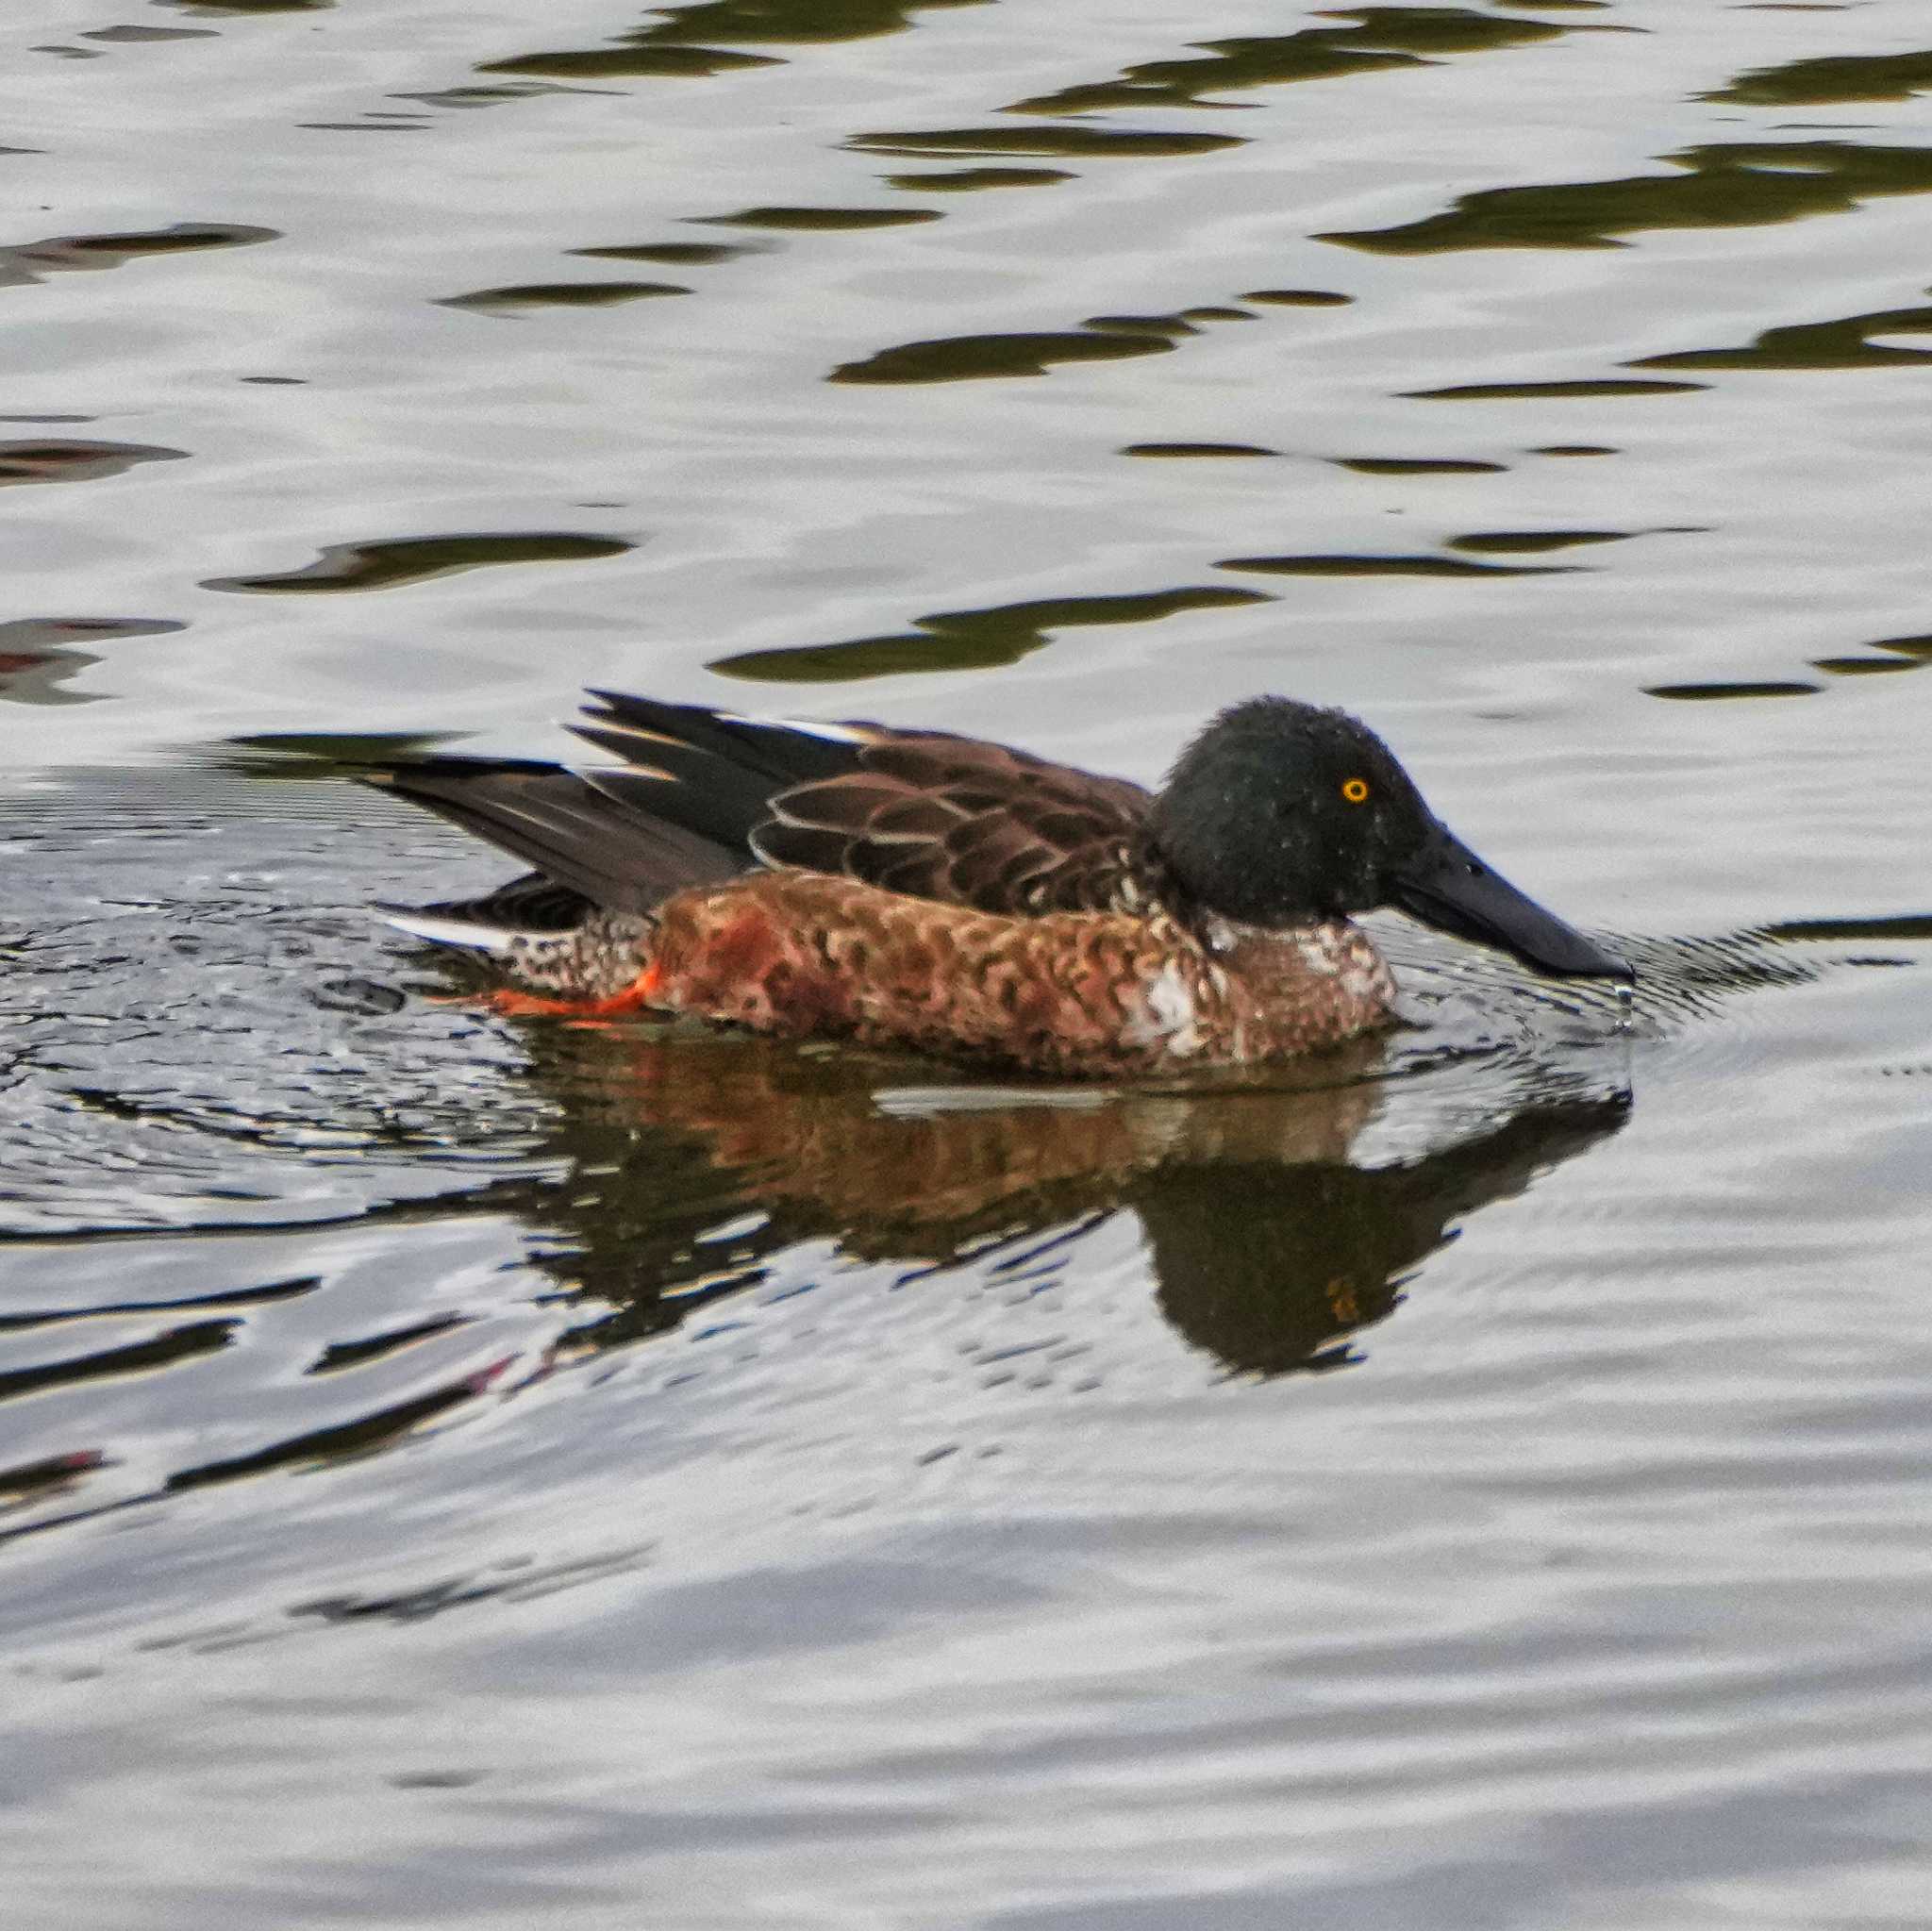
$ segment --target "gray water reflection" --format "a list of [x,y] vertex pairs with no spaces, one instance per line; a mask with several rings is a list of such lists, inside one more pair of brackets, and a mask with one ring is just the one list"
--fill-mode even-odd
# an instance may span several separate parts
[[[0,1811],[9,1916],[49,1931],[324,1924],[1100,1926],[1280,1923],[1639,1930],[1923,1921],[1928,1120],[1924,527],[1925,29],[1918,6],[1390,5],[692,4],[171,0],[111,19],[73,0],[4,8],[7,564],[0,664],[0,1627],[9,1724]],[[1554,903],[1616,925],[1644,974],[1632,1028],[1391,927],[1424,1029],[1327,1093],[1121,1094],[1086,1110],[960,1091],[943,1070],[481,1021],[362,909],[489,884],[490,863],[285,756],[440,741],[538,757],[582,684],[974,731],[1149,780],[1214,706],[1271,687],[1368,714],[1459,827]]]

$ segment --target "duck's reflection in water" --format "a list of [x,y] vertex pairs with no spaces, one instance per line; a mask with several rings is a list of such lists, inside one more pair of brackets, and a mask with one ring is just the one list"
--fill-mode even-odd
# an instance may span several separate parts
[[532,1035],[533,1072],[557,1098],[556,1151],[570,1161],[569,1178],[537,1210],[537,1258],[573,1295],[604,1307],[563,1338],[562,1355],[599,1350],[671,1329],[705,1302],[757,1285],[774,1256],[799,1241],[832,1240],[851,1258],[944,1267],[1051,1235],[1064,1265],[1076,1266],[1080,1240],[1123,1208],[1140,1221],[1160,1311],[1180,1334],[1233,1369],[1272,1374],[1344,1359],[1347,1336],[1389,1314],[1419,1264],[1474,1210],[1524,1191],[1541,1174],[1618,1130],[1629,1114],[1629,1093],[1541,1084],[1443,1146],[1397,1164],[1354,1165],[1351,1158],[1391,1091],[1415,1082],[1383,1080],[1385,1045],[1368,1040],[1262,1083],[1224,1082],[1208,1090],[1018,1090],[985,1085],[909,1086],[933,1071],[844,1051],[817,1054],[758,1039],[670,1037],[585,1027]]

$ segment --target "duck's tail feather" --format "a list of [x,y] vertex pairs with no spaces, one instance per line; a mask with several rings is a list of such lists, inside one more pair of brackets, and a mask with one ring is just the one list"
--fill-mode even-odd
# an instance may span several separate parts
[[[747,867],[749,856],[659,816],[627,792],[615,795],[583,774],[551,764],[520,760],[437,757],[365,769],[362,781],[399,793],[537,868],[539,878],[608,910],[645,913],[675,890],[730,877]],[[425,908],[425,915],[505,930],[526,929],[494,916],[470,917],[503,895],[491,894],[491,900]],[[551,915],[566,907],[557,900]]]
[[595,909],[594,902],[572,887],[558,884],[535,871],[479,897],[437,902],[418,907],[378,901],[375,908],[391,926],[426,941],[486,953],[508,954],[520,942],[575,932]]

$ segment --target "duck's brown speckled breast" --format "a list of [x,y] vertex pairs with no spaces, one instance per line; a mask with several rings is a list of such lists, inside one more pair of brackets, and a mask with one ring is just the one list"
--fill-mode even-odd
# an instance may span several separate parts
[[1394,988],[1386,967],[1359,929],[1341,921],[1280,935],[1227,926],[1210,931],[1206,945],[1164,913],[1078,913],[1011,919],[919,899],[827,874],[780,869],[676,894],[662,905],[634,997],[653,1008],[706,1016],[788,1037],[829,1036],[998,1061],[1045,1073],[1094,1075],[1284,1057],[1324,1046],[1389,1023]]

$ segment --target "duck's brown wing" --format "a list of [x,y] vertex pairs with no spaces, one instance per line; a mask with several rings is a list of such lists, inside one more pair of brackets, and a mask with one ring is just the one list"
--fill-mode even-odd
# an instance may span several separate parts
[[1151,800],[1145,789],[1124,780],[1095,775],[993,743],[942,733],[898,731],[869,723],[819,725],[759,719],[601,691],[577,734],[625,760],[626,769],[584,774],[596,790],[639,814],[742,854],[744,863],[792,866],[856,878],[899,892],[1011,916],[1131,904],[1130,872]]

